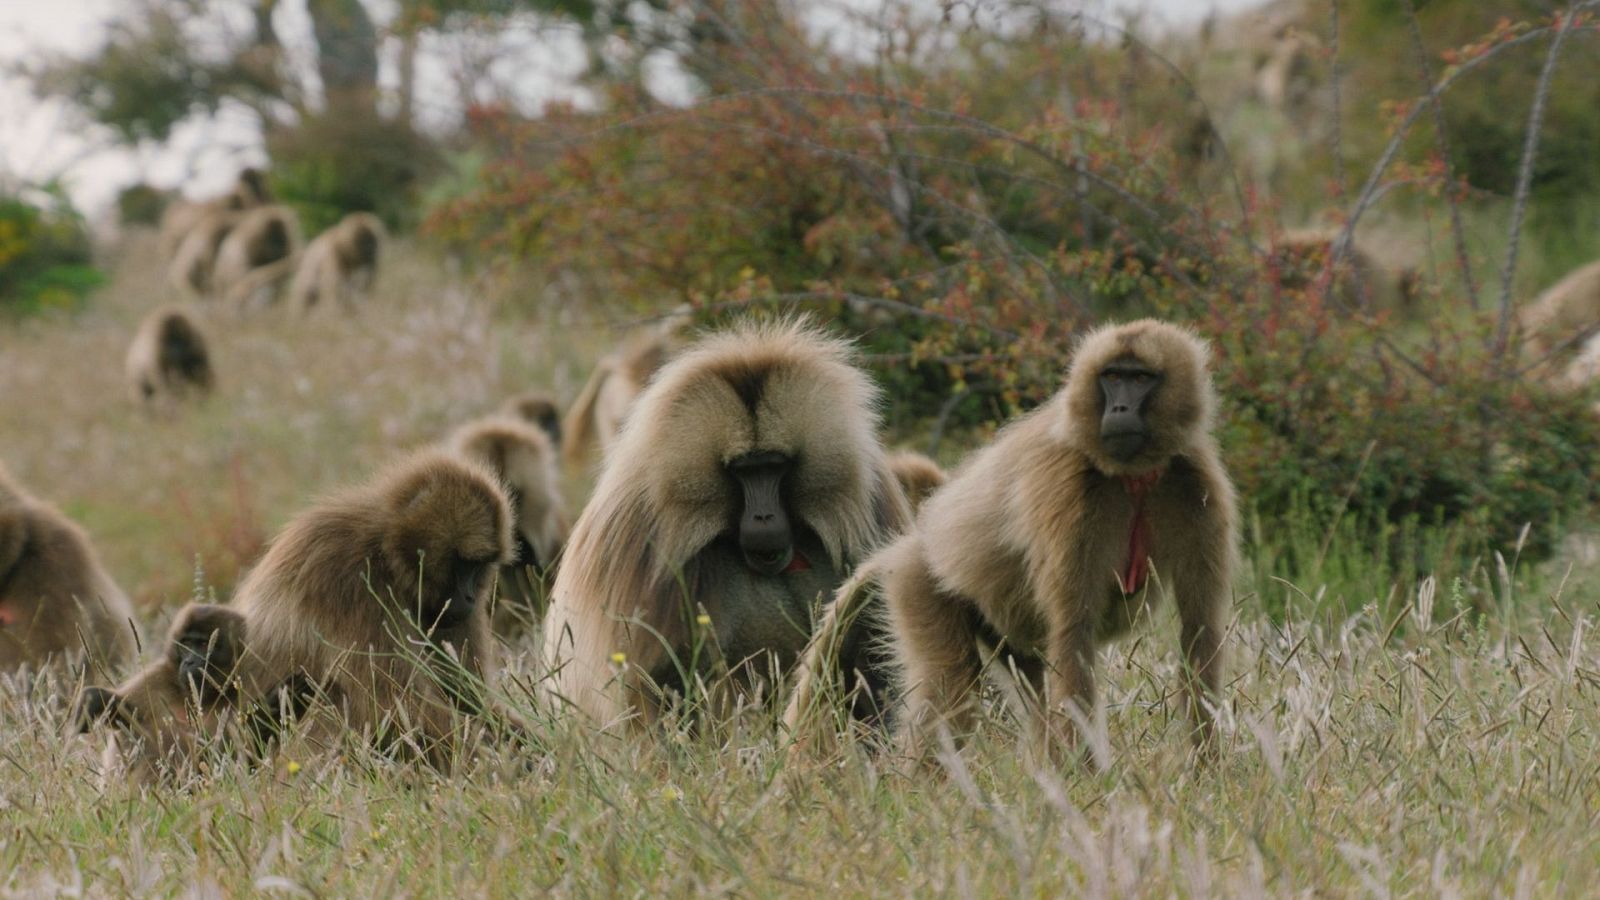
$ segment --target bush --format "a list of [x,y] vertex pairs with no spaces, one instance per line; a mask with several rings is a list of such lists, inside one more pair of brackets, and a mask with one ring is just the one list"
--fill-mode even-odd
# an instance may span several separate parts
[[[1582,399],[1552,396],[1516,377],[1515,349],[1496,340],[1495,313],[1456,308],[1417,330],[1385,314],[1349,309],[1324,280],[1285,273],[1250,229],[1267,212],[1241,197],[1230,178],[1212,176],[1190,102],[1134,90],[1154,65],[1139,53],[1118,54],[1069,30],[970,27],[948,42],[925,34],[902,44],[952,47],[935,63],[908,53],[865,72],[798,38],[766,46],[765,84],[674,111],[639,103],[619,90],[606,114],[562,113],[532,123],[499,118],[478,137],[485,162],[477,189],[434,210],[429,230],[596,284],[593,295],[657,310],[687,299],[708,323],[753,310],[809,309],[858,338],[891,397],[891,425],[897,429],[972,427],[984,432],[1055,391],[1075,334],[1099,319],[1155,314],[1191,324],[1213,340],[1225,414],[1222,438],[1246,502],[1262,517],[1347,517],[1385,535],[1422,525],[1462,526],[1482,537],[1464,553],[1511,549],[1525,523],[1534,525],[1531,553],[1548,551],[1557,524],[1590,508],[1600,433]],[[1393,176],[1437,188],[1442,176],[1410,168]]]
[[306,234],[311,237],[332,225],[348,212],[375,211],[392,229],[414,227],[421,186],[438,168],[438,156],[430,143],[407,126],[366,112],[345,109],[307,118],[295,127],[274,132],[268,137],[268,152],[272,162],[268,180],[276,197],[296,210]]
[[129,186],[120,191],[117,198],[118,219],[124,225],[157,225],[170,199],[170,194],[143,182]]
[[0,309],[15,315],[74,307],[104,279],[92,264],[90,240],[81,216],[73,209],[57,186],[38,191],[0,195]]

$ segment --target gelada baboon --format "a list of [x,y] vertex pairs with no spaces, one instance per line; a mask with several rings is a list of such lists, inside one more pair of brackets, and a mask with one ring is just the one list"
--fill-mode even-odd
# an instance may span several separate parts
[[221,738],[237,712],[241,655],[246,645],[246,622],[235,609],[207,604],[189,604],[174,619],[160,657],[114,689],[87,687],[79,704],[76,725],[85,732],[97,724],[108,724],[129,742],[119,746],[124,761],[137,773],[149,778],[184,774],[197,757],[197,751],[208,740]]
[[240,703],[255,709],[299,709],[315,700],[337,709],[350,730],[367,734],[385,748],[415,748],[436,764],[447,761],[458,731],[458,714],[486,713],[481,690],[495,666],[486,608],[499,567],[512,560],[512,516],[506,497],[491,473],[451,453],[423,452],[405,459],[366,484],[329,497],[290,521],[235,592],[233,606],[245,619],[248,636],[240,665]]
[[550,395],[541,391],[530,391],[509,398],[502,408],[502,412],[520,419],[541,429],[549,438],[553,447],[559,450],[562,446],[561,412],[558,405]]
[[601,724],[610,724],[632,709],[652,719],[667,698],[654,687],[683,688],[699,675],[731,670],[740,676],[720,686],[744,685],[793,661],[809,637],[814,609],[839,585],[842,573],[903,527],[910,513],[876,436],[878,392],[854,364],[849,346],[800,321],[739,327],[706,337],[665,366],[638,400],[602,472],[593,498],[578,519],[557,573],[544,632],[544,658],[551,668],[550,690]]
[[450,446],[465,457],[484,466],[505,485],[513,516],[516,551],[514,562],[500,571],[499,594],[507,601],[494,617],[497,632],[513,631],[518,621],[536,621],[543,613],[545,586],[571,528],[560,491],[560,476],[556,452],[545,432],[511,416],[492,416],[464,426],[451,437]]
[[286,276],[299,249],[300,239],[298,219],[289,207],[281,205],[264,205],[241,214],[236,225],[229,231],[217,249],[211,283],[212,292],[231,301],[247,304],[257,301],[257,294],[268,293]]
[[375,279],[380,254],[387,235],[381,221],[371,213],[351,213],[311,241],[301,258],[289,288],[290,308],[299,313],[306,313],[319,304],[352,303],[356,295],[367,292]]
[[[1528,360],[1532,363],[1542,364],[1576,353],[1588,337],[1600,332],[1600,260],[1586,265],[1570,273],[1518,311],[1518,319]],[[1560,365],[1543,365],[1541,371],[1560,372]]]
[[164,210],[159,228],[158,247],[163,260],[170,260],[190,231],[204,219],[218,212],[240,212],[270,202],[271,196],[262,173],[254,168],[247,167],[240,172],[233,186],[223,195],[204,201],[175,200]]
[[[1039,722],[1046,737],[1075,740],[1070,710],[1087,716],[1095,697],[1093,668],[1098,647],[1146,616],[1158,592],[1176,595],[1189,709],[1202,743],[1212,732],[1211,708],[1223,666],[1222,638],[1236,551],[1234,493],[1210,430],[1213,402],[1205,344],[1186,330],[1150,319],[1091,332],[1074,355],[1064,388],[1049,403],[1003,430],[994,444],[980,451],[926,502],[912,531],[863,565],[865,575],[877,578],[887,605],[906,708],[902,728],[912,756],[922,755],[935,728],[948,726],[957,737],[971,729],[986,648],[1013,663],[1047,705]],[[811,697],[816,688],[800,685],[795,703]],[[793,703],[787,719],[798,723],[800,712]]]
[[119,668],[135,654],[136,638],[132,607],[128,599],[103,568],[85,533],[58,511],[26,493],[0,465],[0,672],[77,658],[86,653],[91,668]]
[[600,360],[590,378],[568,411],[563,424],[563,453],[569,464],[581,464],[594,444],[599,444],[602,457],[608,457],[618,440],[622,425],[631,407],[657,372],[673,354],[678,345],[678,332],[687,322],[687,317],[675,316],[657,327],[642,330],[629,337],[617,352]]
[[458,715],[486,713],[481,690],[495,665],[485,606],[494,589],[497,570],[512,560],[512,510],[493,475],[452,453],[425,451],[404,459],[368,483],[327,498],[292,520],[238,587],[232,606],[245,618],[248,638],[240,667],[241,703],[272,709],[299,706],[314,697],[341,712],[349,728],[395,750],[410,746],[437,764],[446,762],[458,732]]
[[[1329,295],[1349,310],[1413,312],[1418,298],[1419,285],[1416,273],[1411,269],[1392,270],[1383,264],[1359,242],[1353,242],[1333,272]],[[1326,269],[1339,233],[1337,229],[1305,228],[1287,230],[1278,239],[1272,251],[1271,259],[1279,284],[1288,289],[1303,290],[1316,285]]]
[[913,512],[917,512],[926,498],[945,483],[947,479],[946,473],[934,460],[923,454],[908,449],[893,453],[889,458],[890,469],[899,482]]
[[216,261],[221,245],[245,214],[231,210],[217,210],[211,212],[197,222],[188,230],[176,249],[168,270],[169,283],[177,291],[197,299],[206,299],[214,295]]
[[192,317],[180,308],[168,306],[155,310],[141,323],[126,357],[125,372],[132,396],[136,402],[153,403],[182,400],[191,396],[204,396],[214,386],[214,375],[204,335]]

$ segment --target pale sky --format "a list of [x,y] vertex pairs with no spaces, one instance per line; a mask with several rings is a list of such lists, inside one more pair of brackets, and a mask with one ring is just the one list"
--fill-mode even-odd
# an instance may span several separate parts
[[[61,175],[76,203],[93,217],[104,213],[120,188],[142,178],[163,187],[182,184],[189,193],[199,196],[225,186],[240,166],[263,161],[253,116],[241,110],[225,110],[215,121],[182,126],[168,146],[138,151],[111,146],[61,104],[40,102],[9,68],[32,61],[40,51],[80,53],[103,39],[103,24],[119,6],[119,0],[0,0],[0,180],[37,181]],[[572,83],[583,64],[582,48],[571,26],[527,20],[494,36],[492,46],[467,40],[425,42],[419,59],[416,109],[424,126],[449,127],[460,113],[460,93],[452,73],[478,60],[494,58],[487,81],[526,112],[534,112],[553,98],[584,104],[587,94]],[[1178,25],[1197,21],[1213,9],[1229,12],[1260,5],[1263,0],[1102,0],[1101,7],[1148,8],[1161,21]],[[282,3],[275,24],[291,60],[311,61],[310,35],[303,2]],[[669,97],[681,91],[681,79],[666,70],[653,79],[652,89]],[[364,0],[381,25],[393,16],[393,0]],[[380,59],[380,82],[391,86],[395,79],[392,45]],[[874,0],[844,0],[850,9],[871,10]]]

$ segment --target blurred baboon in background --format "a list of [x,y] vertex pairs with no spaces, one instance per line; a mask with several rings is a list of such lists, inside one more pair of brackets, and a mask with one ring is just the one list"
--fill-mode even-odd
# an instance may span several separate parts
[[[1386,311],[1407,314],[1415,311],[1420,287],[1414,269],[1392,270],[1379,261],[1371,251],[1360,242],[1353,241],[1332,274],[1329,296],[1349,310],[1372,312]],[[1317,284],[1328,266],[1340,230],[1328,228],[1286,229],[1273,246],[1270,262],[1275,267],[1279,285],[1292,290],[1306,290]]]
[[494,617],[495,631],[504,634],[515,632],[518,624],[535,622],[543,616],[548,578],[567,539],[570,526],[560,488],[560,475],[556,449],[543,430],[510,416],[494,416],[465,425],[451,437],[450,446],[465,457],[486,467],[504,483],[515,521],[516,559],[500,571],[500,595],[505,601]]
[[[1600,260],[1574,270],[1542,293],[1531,303],[1519,309],[1518,316],[1526,358],[1537,367],[1535,373],[1557,378],[1567,368],[1564,361],[1576,355],[1582,357],[1581,348],[1588,338],[1600,332]],[[1584,364],[1565,374],[1583,383],[1587,381],[1588,365]]]
[[387,235],[381,221],[373,213],[351,213],[312,240],[301,257],[289,289],[289,304],[296,313],[306,313],[318,304],[353,303],[356,295],[369,291],[376,277],[379,257]]
[[935,461],[923,454],[908,449],[893,453],[889,458],[890,469],[898,480],[913,512],[919,510],[924,500],[947,481],[946,473]]
[[132,610],[128,598],[105,571],[83,530],[55,509],[26,493],[0,464],[0,672],[76,659],[86,653],[90,669],[118,669],[133,658],[137,642]]
[[168,269],[168,281],[174,289],[195,299],[208,299],[214,295],[217,254],[225,239],[242,218],[244,213],[227,210],[218,210],[209,213],[188,230],[178,246]]
[[559,406],[551,395],[542,391],[530,391],[509,398],[502,407],[502,412],[520,419],[543,430],[550,440],[553,447],[560,451],[562,444],[562,431],[561,412]]
[[271,279],[263,283],[259,274],[244,293],[235,295],[235,299],[248,303],[256,299],[252,294],[269,288],[282,278],[300,245],[299,223],[294,213],[288,206],[268,205],[255,208],[243,213],[218,247],[213,270],[211,289],[215,295],[226,297],[254,274],[266,268],[272,275]]
[[271,196],[261,171],[247,167],[240,172],[232,188],[221,196],[203,201],[190,201],[179,199],[169,203],[163,212],[159,228],[158,247],[163,260],[171,260],[190,231],[203,220],[218,212],[240,212],[270,202]]
[[618,440],[622,425],[630,409],[655,374],[671,356],[678,345],[676,334],[677,322],[667,326],[645,330],[631,336],[618,351],[600,360],[590,378],[568,411],[562,426],[564,456],[570,464],[577,465],[583,462],[595,444],[599,445],[602,457],[608,456]]
[[1300,29],[1292,26],[1285,26],[1274,37],[1270,46],[1259,58],[1255,75],[1255,92],[1262,102],[1273,110],[1292,116],[1306,110],[1318,86],[1315,55],[1320,49],[1317,41]]
[[151,404],[176,402],[209,393],[215,380],[205,337],[193,318],[179,307],[158,308],[144,319],[128,350],[125,367],[130,392],[136,402]]
[[[830,596],[850,567],[905,526],[910,511],[877,438],[879,391],[853,363],[850,347],[801,322],[743,326],[706,337],[667,364],[640,396],[604,466],[593,498],[575,525],[556,577],[543,637],[552,693],[604,726],[635,710],[652,719],[673,696],[705,675],[720,687],[756,687],[794,662],[810,636],[813,611]],[[864,632],[850,641],[841,663],[851,672],[865,669],[869,685],[878,687]]]

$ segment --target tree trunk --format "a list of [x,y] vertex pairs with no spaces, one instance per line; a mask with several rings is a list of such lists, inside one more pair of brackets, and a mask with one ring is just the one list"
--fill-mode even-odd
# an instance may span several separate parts
[[321,78],[326,108],[370,112],[375,109],[377,73],[377,31],[360,0],[308,0],[307,6],[319,52],[318,69]]

